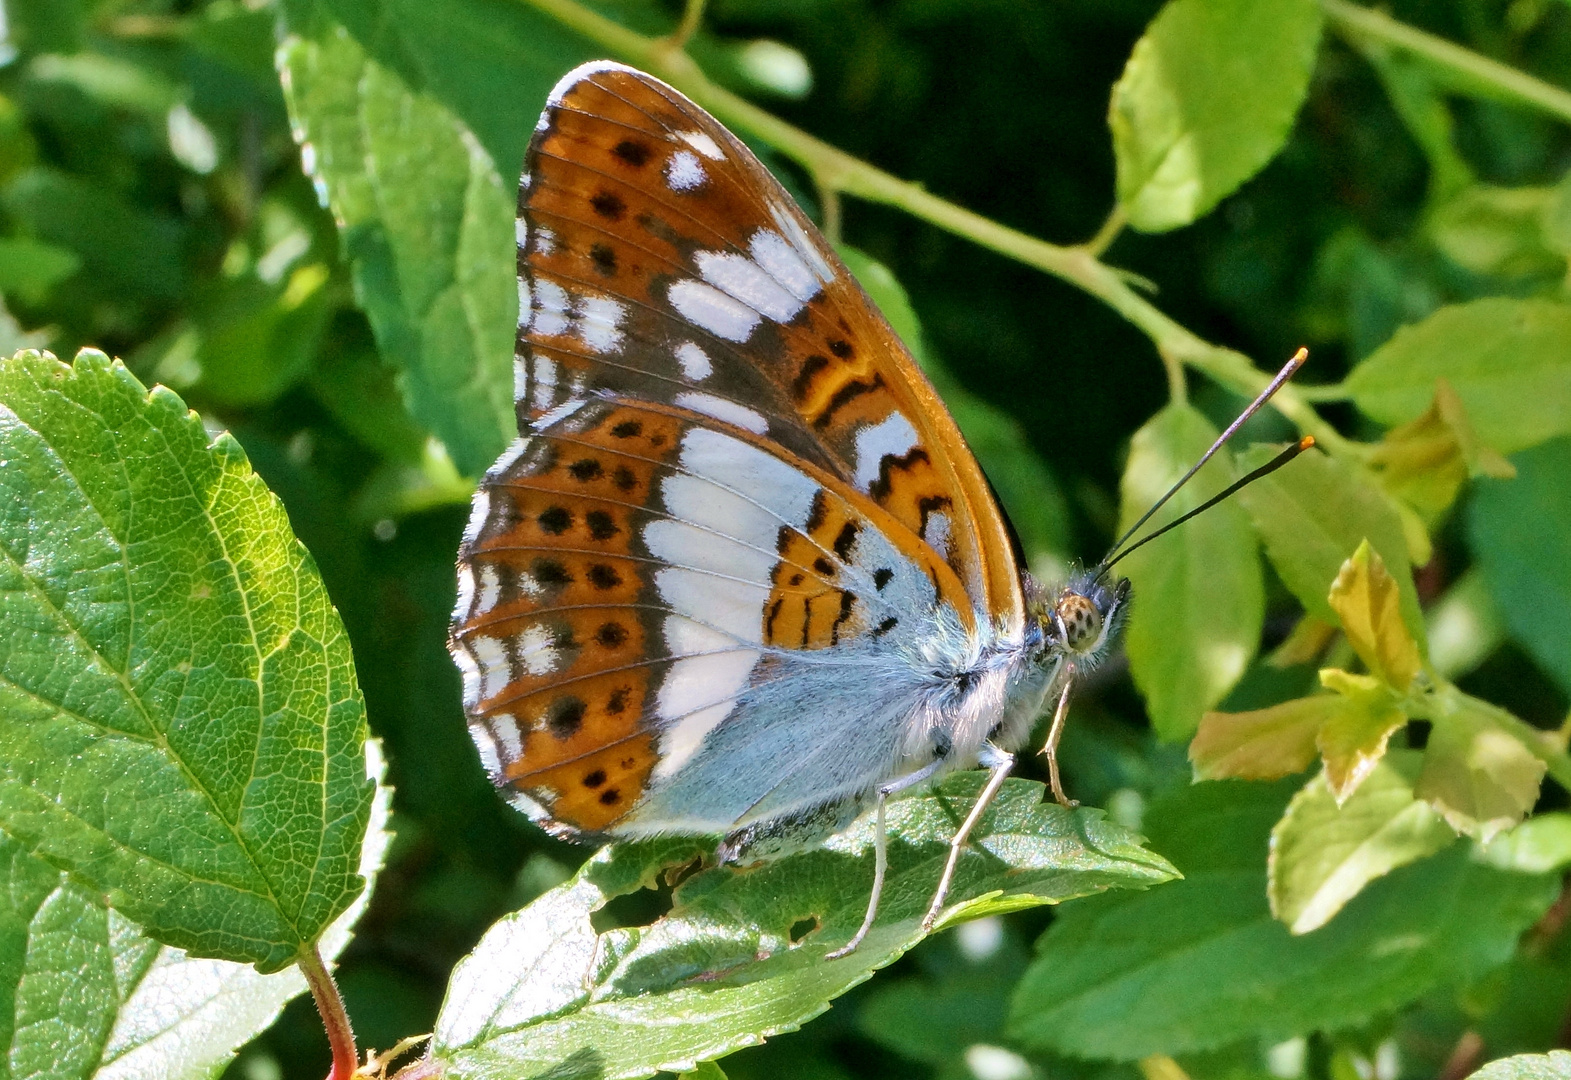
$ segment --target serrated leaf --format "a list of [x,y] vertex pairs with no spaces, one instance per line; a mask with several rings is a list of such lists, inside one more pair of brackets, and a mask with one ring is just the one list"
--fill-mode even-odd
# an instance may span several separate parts
[[963,388],[927,348],[920,322],[902,285],[884,265],[855,249],[842,245],[836,249],[935,386],[1006,509],[1032,566],[1062,564],[1069,546],[1067,503],[1054,476],[1033,449],[1018,420]]
[[1571,307],[1546,300],[1495,297],[1444,307],[1422,321],[1403,328],[1352,371],[1343,385],[1361,411],[1389,426],[1418,418],[1432,399],[1436,378],[1446,378],[1464,403],[1477,435],[1484,443],[1507,455],[1571,431]]
[[[1241,509],[1225,503],[1133,553],[1118,568],[1130,579],[1134,601],[1126,638],[1132,673],[1159,735],[1167,739],[1185,738],[1196,729],[1204,712],[1219,702],[1242,676],[1257,648],[1264,612],[1264,587],[1253,533]],[[1211,444],[1217,432],[1199,412],[1186,404],[1170,404],[1135,433],[1121,487],[1121,530],[1130,525],[1180,478]],[[1151,530],[1194,507],[1224,487],[1232,478],[1225,450],[1197,474],[1146,527]]]
[[1268,897],[1273,915],[1297,935],[1322,927],[1370,882],[1397,868],[1438,852],[1453,843],[1457,835],[1426,802],[1415,798],[1412,778],[1419,769],[1419,755],[1411,750],[1388,753],[1346,802],[1339,801],[1325,773],[1313,778],[1293,799],[1272,833],[1268,872]]
[[1415,785],[1419,797],[1429,800],[1454,828],[1486,842],[1502,831],[1519,823],[1536,804],[1547,765],[1493,721],[1494,708],[1451,688],[1444,688],[1434,696],[1439,707],[1431,713],[1432,729],[1424,752],[1423,769]]
[[1520,453],[1513,458],[1519,476],[1511,482],[1480,481],[1468,509],[1468,535],[1471,549],[1505,627],[1564,689],[1571,690],[1571,502],[1565,495],[1571,488],[1571,439],[1562,438]]
[[359,302],[371,322],[384,357],[401,370],[403,392],[411,414],[444,441],[457,467],[472,476],[484,470],[517,433],[513,404],[512,354],[518,303],[514,274],[512,183],[504,183],[489,154],[456,117],[431,94],[413,89],[394,71],[370,58],[355,39],[324,17],[288,36],[279,51],[280,67],[305,166],[338,219]]
[[1008,1032],[1027,1047],[1084,1057],[1135,1060],[1150,1054],[1198,1051],[1246,1039],[1254,1043],[1367,1022],[1367,1017],[1395,1009],[1442,985],[1464,985],[1512,956],[1520,933],[1536,921],[1560,891],[1556,876],[1506,873],[1478,864],[1462,846],[1402,868],[1369,885],[1330,924],[1311,934],[1295,936],[1271,916],[1265,895],[1267,838],[1296,785],[1291,781],[1268,785],[1227,781],[1196,785],[1152,804],[1146,816],[1153,845],[1173,858],[1186,878],[1148,893],[1089,898],[1062,910],[1038,944],[1039,955],[1016,991]]
[[[1281,579],[1308,613],[1330,624],[1339,621],[1326,596],[1344,562],[1366,538],[1398,582],[1404,623],[1422,641],[1423,619],[1411,573],[1402,521],[1392,500],[1374,484],[1342,462],[1324,454],[1306,453],[1284,468],[1242,489],[1236,498],[1249,515],[1264,542],[1266,552]],[[1239,468],[1246,472],[1263,464],[1273,456],[1275,447],[1252,447],[1239,457]]]
[[[104,907],[103,897],[26,851],[19,842],[0,832],[0,999],[18,1004],[0,1012],[0,1041],[12,1049],[12,1075],[41,1075],[116,1080],[178,1080],[212,1077],[233,1059],[239,1047],[271,1024],[287,1001],[307,991],[306,982],[295,967],[264,976],[249,965],[220,960],[191,958],[179,949],[159,945],[118,912]],[[362,847],[360,872],[369,882],[379,871],[390,835],[385,830],[392,791],[379,788],[366,843]],[[329,961],[341,952],[369,898],[366,893],[341,915],[322,937],[320,949]],[[384,769],[377,743],[368,741],[368,777],[380,778]]]
[[1109,115],[1117,167],[1117,196],[1135,229],[1164,231],[1192,223],[1266,164],[1283,145],[1307,90],[1317,51],[1322,20],[1319,6],[1306,0],[1259,4],[1244,0],[1169,0],[1137,43],[1112,94]]
[[251,471],[239,444],[225,434],[210,442],[200,421],[168,390],[146,391],[123,366],[86,351],[71,366],[35,353],[0,362],[0,827],[46,859],[106,893],[112,904],[160,940],[202,955],[254,963],[267,972],[284,966],[346,908],[363,886],[354,868],[373,793],[364,775],[365,718],[347,638],[309,557],[294,538],[282,506]]
[[1421,660],[1417,644],[1402,620],[1400,588],[1379,555],[1365,539],[1343,565],[1332,585],[1328,599],[1350,644],[1372,674],[1399,693],[1405,693],[1421,670]]
[[1446,379],[1437,379],[1434,400],[1423,416],[1388,431],[1367,460],[1387,490],[1408,503],[1431,521],[1452,504],[1461,485],[1470,477],[1483,475],[1499,478],[1514,478],[1515,469],[1502,455],[1481,443],[1473,432],[1461,401]]
[[1320,670],[1321,684],[1336,693],[1336,705],[1317,735],[1317,746],[1324,761],[1329,783],[1339,802],[1349,797],[1384,755],[1390,736],[1406,724],[1407,718],[1398,706],[1399,697],[1381,681],[1371,676],[1359,675],[1332,668]]
[[[589,916],[613,897],[649,885],[663,869],[688,864],[713,844],[698,840],[663,840],[611,847],[597,854],[574,879],[494,926],[455,972],[434,1038],[434,1054],[453,1077],[475,1080],[532,1075],[552,1069],[582,1068],[609,1079],[685,1069],[800,1025],[825,1010],[831,1000],[899,956],[924,937],[918,927],[946,854],[948,839],[985,781],[975,772],[954,776],[934,792],[895,801],[890,807],[890,871],[878,922],[857,953],[829,962],[823,956],[848,939],[861,920],[871,878],[872,826],[868,818],[816,849],[742,871],[720,870],[698,874],[677,888],[671,913],[648,927],[595,932]],[[1170,879],[1172,869],[1097,811],[1067,810],[1043,800],[1043,785],[1011,779],[986,815],[959,866],[954,893],[941,925],[1121,887],[1143,887]],[[812,929],[793,943],[792,928]]]
[[1472,1074],[1471,1080],[1568,1080],[1571,1076],[1571,1053],[1563,1050],[1553,1050],[1546,1054],[1523,1054],[1501,1059],[1491,1062]]
[[1239,713],[1207,712],[1188,750],[1197,779],[1276,779],[1306,770],[1317,755],[1316,736],[1321,726],[1339,707],[1338,699],[1328,694],[1291,700],[1265,709]]

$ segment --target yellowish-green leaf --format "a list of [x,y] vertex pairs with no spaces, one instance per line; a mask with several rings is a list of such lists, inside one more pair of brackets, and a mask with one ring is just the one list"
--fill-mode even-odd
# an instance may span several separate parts
[[1498,834],[1481,848],[1481,857],[1492,866],[1523,873],[1550,873],[1571,864],[1571,813],[1561,811],[1540,814]]
[[1557,200],[1556,189],[1548,187],[1498,187],[1480,184],[1467,187],[1437,207],[1430,217],[1427,228],[1437,247],[1452,261],[1476,273],[1503,276],[1527,276],[1565,273],[1566,255],[1554,250],[1545,229],[1546,219]]
[[1247,0],[1169,0],[1136,45],[1112,95],[1109,116],[1117,165],[1117,193],[1133,227],[1147,231],[1167,231],[1193,222],[1265,165],[1282,146],[1308,88],[1323,19],[1318,5],[1307,0],[1280,0],[1266,5]]
[[1400,693],[1405,693],[1422,668],[1417,644],[1403,622],[1397,582],[1387,570],[1383,561],[1365,540],[1343,566],[1332,587],[1328,600],[1335,611],[1351,645],[1372,674]]
[[1347,800],[1384,755],[1389,737],[1406,723],[1406,717],[1397,706],[1397,696],[1380,680],[1335,669],[1323,669],[1319,674],[1323,686],[1337,692],[1337,708],[1322,726],[1317,737],[1317,744],[1325,764],[1325,775],[1338,800]]
[[1273,779],[1306,770],[1316,757],[1316,737],[1322,725],[1341,707],[1338,696],[1320,695],[1297,699],[1264,709],[1239,713],[1206,712],[1188,751],[1197,779]]
[[1491,721],[1492,708],[1451,688],[1436,695],[1443,707],[1432,715],[1433,726],[1424,755],[1423,770],[1417,781],[1417,795],[1430,801],[1455,828],[1486,842],[1522,820],[1536,802],[1547,766],[1518,740]]
[[1387,489],[1412,506],[1431,521],[1452,504],[1463,482],[1471,476],[1515,477],[1515,468],[1501,454],[1481,442],[1473,431],[1461,400],[1447,379],[1441,378],[1436,381],[1435,396],[1430,408],[1419,418],[1389,430],[1368,461]]
[[1337,626],[1306,613],[1297,622],[1284,640],[1264,659],[1271,667],[1284,668],[1313,663],[1324,655],[1338,631]]
[[1401,866],[1445,848],[1455,840],[1455,833],[1426,802],[1415,798],[1412,777],[1418,770],[1418,753],[1395,750],[1371,770],[1365,781],[1351,797],[1340,802],[1325,773],[1313,778],[1294,798],[1273,830],[1268,868],[1268,892],[1272,913],[1298,935],[1323,926],[1371,881]]

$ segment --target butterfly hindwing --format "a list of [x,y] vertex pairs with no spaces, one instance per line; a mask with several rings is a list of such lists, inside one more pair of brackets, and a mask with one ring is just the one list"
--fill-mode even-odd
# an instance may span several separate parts
[[[959,630],[970,616],[966,593],[951,568],[871,500],[752,432],[679,407],[602,396],[582,400],[521,439],[484,479],[460,555],[460,589],[452,645],[465,676],[465,703],[478,744],[495,779],[527,797],[526,810],[569,831],[617,831],[631,811],[660,830],[671,826],[669,805],[681,805],[690,825],[724,829],[754,806],[804,808],[793,774],[836,745],[832,735],[857,718],[820,709],[801,716],[801,702],[844,682],[840,711],[867,709],[855,680],[892,667],[887,657],[920,646],[940,612]],[[778,791],[738,787],[723,764],[727,742],[751,761],[795,737],[800,752],[764,770]],[[859,776],[893,754],[900,733],[890,724],[884,742],[866,740],[869,763],[855,770],[844,748],[834,760],[851,775],[841,787],[854,794]],[[674,795],[702,776],[701,797]],[[834,654],[835,663],[792,660]]]
[[907,352],[828,245],[752,153],[703,110],[652,77],[604,62],[579,68],[554,90],[526,158],[519,208],[520,313],[517,390],[521,425],[535,421],[573,400],[595,392],[674,405],[742,427],[825,470],[881,507],[949,563],[965,586],[974,608],[1007,625],[1020,625],[1023,603],[1002,517],[958,431]]

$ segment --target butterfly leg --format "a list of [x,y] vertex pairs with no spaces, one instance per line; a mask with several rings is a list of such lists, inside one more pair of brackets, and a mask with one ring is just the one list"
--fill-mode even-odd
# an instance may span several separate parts
[[928,932],[936,921],[947,897],[960,855],[971,832],[996,795],[1015,764],[1014,755],[985,743],[978,762],[991,771],[986,785],[978,797],[968,816],[954,835],[944,870],[928,910],[922,922],[922,929]]
[[1071,809],[1079,805],[1077,801],[1068,798],[1061,785],[1057,756],[1057,748],[1065,725],[1069,700],[1073,681],[1072,677],[1067,679],[1057,705],[1049,734],[1041,751],[1047,759],[1051,789],[1057,801],[1063,806]]
[[855,951],[872,927],[877,914],[887,870],[887,852],[886,803],[890,796],[927,780],[946,762],[940,758],[918,771],[880,786],[877,792],[875,838],[875,875],[868,905],[861,927],[844,946],[827,954],[826,959],[838,959]]

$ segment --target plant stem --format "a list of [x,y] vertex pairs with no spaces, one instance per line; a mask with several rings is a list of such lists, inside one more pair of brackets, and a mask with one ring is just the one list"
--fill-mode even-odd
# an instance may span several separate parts
[[[1056,245],[1011,228],[935,196],[916,184],[901,180],[818,139],[709,81],[691,58],[664,39],[649,39],[569,0],[523,0],[626,60],[665,79],[729,126],[764,141],[804,166],[823,187],[901,209],[913,216],[1073,284],[1105,303],[1151,338],[1170,374],[1174,364],[1190,365],[1240,395],[1253,398],[1272,378],[1240,353],[1209,343],[1166,315],[1133,290],[1120,272],[1101,262],[1089,248]],[[1289,384],[1273,398],[1274,407],[1333,454],[1351,453],[1351,447]]]
[[1571,123],[1571,93],[1516,69],[1441,38],[1399,22],[1385,13],[1343,0],[1321,0],[1321,5],[1331,22],[1343,33],[1402,49],[1458,76],[1473,86],[1536,108]]
[[1127,216],[1123,206],[1120,202],[1114,206],[1104,223],[1095,235],[1083,245],[1084,249],[1099,259],[1111,244],[1121,233],[1127,222]]
[[680,48],[685,48],[686,44],[701,24],[703,14],[706,4],[706,0],[687,0],[681,22],[670,38],[670,42]]
[[308,983],[326,1031],[332,1053],[332,1067],[328,1080],[351,1080],[358,1066],[358,1057],[352,1028],[336,983],[323,961],[316,945],[312,944],[302,947],[297,962]]

